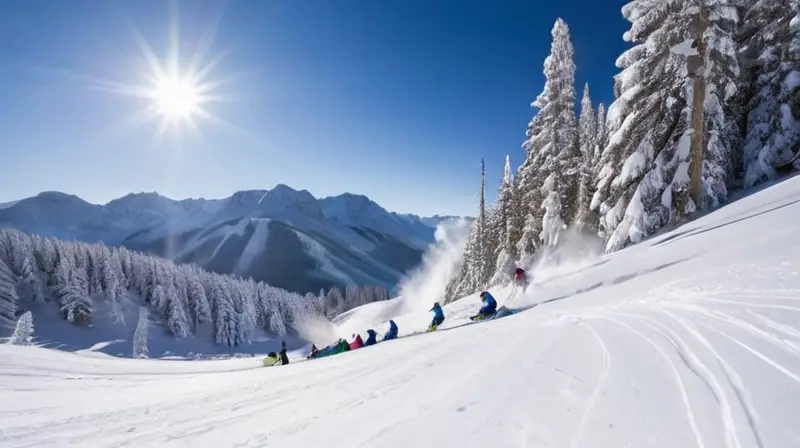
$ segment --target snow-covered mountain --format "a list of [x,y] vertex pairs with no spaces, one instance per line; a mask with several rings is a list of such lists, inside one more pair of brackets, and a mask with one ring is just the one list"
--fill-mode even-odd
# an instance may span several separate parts
[[19,201],[12,201],[10,202],[0,203],[0,209],[2,209],[10,207],[17,203]]
[[270,190],[239,191],[227,198],[214,200],[198,199],[173,200],[154,193],[129,194],[103,205],[91,204],[73,195],[55,192],[46,192],[16,202],[0,210],[0,226],[62,239],[104,243],[156,254],[180,262],[192,262],[212,271],[250,277],[295,292],[315,292],[335,285],[372,284],[392,289],[401,277],[420,262],[422,253],[434,239],[435,226],[445,218],[422,218],[389,212],[365,196],[348,194],[318,199],[305,190],[299,190],[280,184]]
[[[260,357],[217,361],[174,361],[113,358],[90,350],[77,353],[0,344],[0,433],[3,447],[52,447],[69,445],[116,446],[445,447],[798,447],[797,417],[800,413],[800,254],[795,243],[800,232],[800,176],[737,201],[663,235],[612,254],[537,270],[525,295],[506,288],[491,289],[499,303],[519,310],[515,315],[472,325],[467,318],[481,305],[474,294],[445,306],[446,322],[434,333],[423,332],[431,317],[428,297],[406,297],[367,305],[342,315],[332,333],[343,337],[372,328],[383,334],[388,318],[395,318],[400,330],[400,339],[312,361],[305,360],[306,350],[293,351],[288,366],[262,368]],[[410,306],[408,314],[393,314],[398,299]],[[129,338],[108,344],[131,344]]]

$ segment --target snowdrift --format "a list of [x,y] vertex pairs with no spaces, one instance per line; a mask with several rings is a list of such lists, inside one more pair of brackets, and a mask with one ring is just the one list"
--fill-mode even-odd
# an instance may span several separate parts
[[[505,318],[454,328],[480,306],[477,297],[467,297],[444,308],[449,320],[436,332],[408,337],[317,360],[263,369],[255,359],[185,362],[105,358],[36,348],[1,346],[0,356],[0,446],[129,446],[430,447],[795,447],[800,446],[800,256],[800,178],[794,178],[736,202],[687,225],[624,251],[539,273],[527,293],[504,303],[510,290],[492,290],[500,303],[524,310]],[[381,302],[352,311],[338,321],[339,331],[385,330]],[[430,305],[422,302],[396,319],[402,336],[427,327]]]

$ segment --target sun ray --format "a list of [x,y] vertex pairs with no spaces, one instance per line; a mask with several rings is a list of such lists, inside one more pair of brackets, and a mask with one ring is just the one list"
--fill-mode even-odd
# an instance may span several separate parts
[[195,42],[182,42],[182,28],[189,30],[195,25],[186,27],[186,18],[180,16],[177,1],[168,0],[166,40],[159,53],[154,45],[126,15],[122,13],[123,27],[131,38],[134,50],[131,55],[113,50],[107,59],[113,62],[103,74],[86,74],[64,69],[33,68],[49,75],[74,82],[87,90],[115,95],[133,100],[138,103],[128,116],[123,115],[121,120],[105,125],[91,138],[126,138],[128,133],[146,126],[152,126],[154,142],[157,148],[167,142],[166,138],[204,137],[208,127],[217,128],[228,134],[244,139],[248,145],[254,144],[263,145],[254,135],[218,115],[213,109],[214,104],[248,101],[252,98],[241,92],[242,80],[259,74],[254,70],[243,70],[221,73],[232,49],[214,48],[225,9],[224,2],[211,9],[210,22],[200,23],[200,32]]

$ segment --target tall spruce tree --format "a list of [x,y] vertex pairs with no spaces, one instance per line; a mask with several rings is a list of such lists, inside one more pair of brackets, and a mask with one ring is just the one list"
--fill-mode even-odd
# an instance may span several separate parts
[[[715,205],[726,197],[725,165],[729,159],[730,142],[727,138],[730,121],[725,115],[723,107],[735,91],[736,61],[732,36],[737,10],[723,0],[668,0],[657,2],[649,0],[634,0],[623,6],[623,14],[632,24],[624,38],[636,45],[620,56],[616,64],[624,70],[615,79],[616,100],[609,109],[609,127],[612,133],[603,152],[597,187],[591,206],[600,213],[600,229],[608,237],[607,250],[615,250],[643,239],[668,223],[694,211],[697,206],[689,194],[692,137],[703,137],[701,180],[704,205]],[[700,101],[700,107],[705,106],[699,122],[702,127],[695,135],[692,128],[693,106],[693,90],[699,80],[689,77],[694,70],[698,73],[706,90],[705,101]],[[703,45],[703,59],[698,67],[689,67],[687,63],[697,52],[698,43]],[[700,28],[705,31],[701,37],[692,33]]]
[[558,230],[544,227],[573,222],[578,209],[579,170],[581,157],[575,108],[576,101],[574,51],[568,26],[560,17],[555,23],[552,32],[551,52],[544,63],[545,87],[532,105],[539,110],[528,126],[527,139],[522,146],[526,149],[527,158],[518,172],[520,201],[527,210],[523,232],[517,247],[519,252],[527,259],[540,242],[543,234],[549,235]]
[[495,222],[496,228],[494,232],[498,243],[498,250],[495,257],[494,275],[490,281],[490,285],[500,284],[509,279],[509,275],[512,270],[517,257],[515,241],[512,239],[515,211],[513,181],[511,171],[510,156],[506,155],[503,177],[498,193],[495,209],[496,218]]
[[485,166],[483,158],[481,164],[481,188],[478,215],[474,223],[466,246],[461,264],[455,275],[448,283],[446,288],[444,302],[450,302],[477,290],[487,284],[491,277],[494,266],[489,241],[490,233],[488,228],[485,195]]
[[590,203],[594,188],[594,162],[598,138],[597,121],[592,104],[588,82],[584,87],[578,126],[581,158],[579,168],[578,210],[575,222],[582,229],[592,229],[596,228],[597,215],[590,210]]
[[792,97],[800,80],[790,81],[799,68],[792,54],[792,32],[790,24],[793,14],[791,0],[756,0],[747,7],[737,37],[740,48],[740,58],[743,62],[742,93],[737,98],[741,103],[735,111],[746,114],[737,121],[742,127],[742,152],[741,169],[743,173],[744,187],[748,188],[775,177],[777,167],[793,159],[800,140],[800,127],[792,111]]

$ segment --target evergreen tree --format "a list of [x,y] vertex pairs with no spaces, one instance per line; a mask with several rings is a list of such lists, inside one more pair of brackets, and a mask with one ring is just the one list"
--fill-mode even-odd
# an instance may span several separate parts
[[581,158],[579,170],[578,212],[575,222],[581,228],[593,230],[596,226],[596,216],[590,209],[591,198],[594,191],[594,162],[598,139],[597,121],[591,101],[588,82],[584,88],[581,104],[581,111],[578,124]]
[[484,159],[481,159],[481,184],[480,201],[478,218],[476,222],[476,237],[477,249],[475,255],[475,281],[480,287],[488,282],[493,272],[494,263],[493,254],[490,245],[490,233],[486,201],[486,176]]
[[446,288],[444,302],[447,303],[481,288],[488,283],[491,278],[494,267],[494,262],[491,258],[489,241],[490,233],[488,228],[485,198],[485,166],[482,158],[481,163],[481,187],[479,207],[479,212],[471,230],[468,242],[465,248],[463,259],[456,274],[449,282]]
[[[576,101],[574,51],[567,24],[559,17],[552,30],[551,52],[544,62],[545,87],[532,106],[540,109],[529,125],[527,133],[528,138],[524,144],[528,156],[519,173],[521,202],[528,211],[522,236],[518,244],[518,251],[526,258],[532,254],[539,242],[542,234],[549,234],[556,229],[544,228],[545,215],[547,225],[553,225],[557,222],[570,223],[574,220],[578,207],[578,195],[581,160],[575,106]],[[557,209],[559,218],[558,222],[552,217]]]
[[494,258],[496,262],[494,267],[495,271],[489,285],[496,285],[507,281],[517,259],[516,242],[514,235],[518,233],[514,231],[516,209],[514,202],[514,186],[511,171],[510,156],[506,156],[502,182],[497,197],[497,205],[495,209],[496,220],[493,238],[497,241],[497,252]]
[[90,298],[88,296],[88,281],[86,273],[86,267],[81,268],[77,267],[70,269],[70,260],[67,256],[59,265],[60,279],[65,282],[57,284],[55,293],[59,300],[60,313],[62,317],[75,324],[89,324],[92,320],[92,307]]
[[695,210],[696,205],[689,195],[692,100],[694,84],[689,76],[693,69],[687,66],[689,57],[698,52],[692,47],[694,25],[706,18],[705,35],[704,84],[707,88],[704,128],[697,131],[707,137],[702,165],[702,182],[704,198],[708,205],[714,205],[725,198],[725,165],[729,154],[726,127],[729,123],[721,107],[735,91],[733,80],[736,70],[731,33],[735,10],[723,1],[709,0],[686,2],[679,0],[656,2],[648,0],[634,0],[623,6],[623,15],[633,24],[624,37],[636,45],[621,55],[616,64],[624,70],[615,79],[616,100],[609,110],[609,127],[613,132],[602,156],[597,188],[591,207],[601,214],[601,231],[608,237],[607,250],[614,250],[642,240],[671,221],[679,219]]
[[133,335],[133,345],[132,354],[134,358],[147,358],[149,353],[148,344],[148,332],[149,324],[148,309],[145,307],[140,307],[139,317],[136,328]]
[[[12,326],[15,321],[16,312],[18,307],[19,298],[16,289],[16,280],[11,270],[4,261],[2,256],[0,256],[0,327],[6,328]],[[0,250],[2,250],[3,241],[0,237]]]
[[597,175],[598,169],[597,164],[599,163],[603,148],[607,145],[608,139],[608,130],[606,122],[606,113],[604,103],[599,103],[596,118],[596,126],[597,134],[596,141],[597,145],[594,152],[592,165],[593,164],[595,168],[595,176]]
[[189,271],[187,281],[187,298],[190,304],[193,304],[194,323],[194,327],[211,321],[211,312],[207,295],[203,286],[199,279],[200,273],[195,267]]
[[31,311],[26,311],[17,322],[15,330],[13,334],[9,340],[9,344],[16,345],[31,345],[34,331],[33,318]]
[[790,0],[756,0],[746,11],[736,38],[741,46],[741,58],[744,66],[742,92],[737,98],[742,103],[735,111],[747,114],[739,120],[743,134],[742,168],[744,172],[744,187],[749,188],[776,176],[775,168],[791,160],[800,144],[800,127],[792,111],[792,99],[800,80],[797,80],[798,60],[793,58],[791,49],[792,37],[790,22],[793,14]]
[[190,327],[186,309],[185,309],[183,301],[179,295],[177,288],[173,285],[169,285],[166,289],[166,293],[168,306],[167,313],[167,324],[170,331],[174,336],[181,338],[188,336]]

